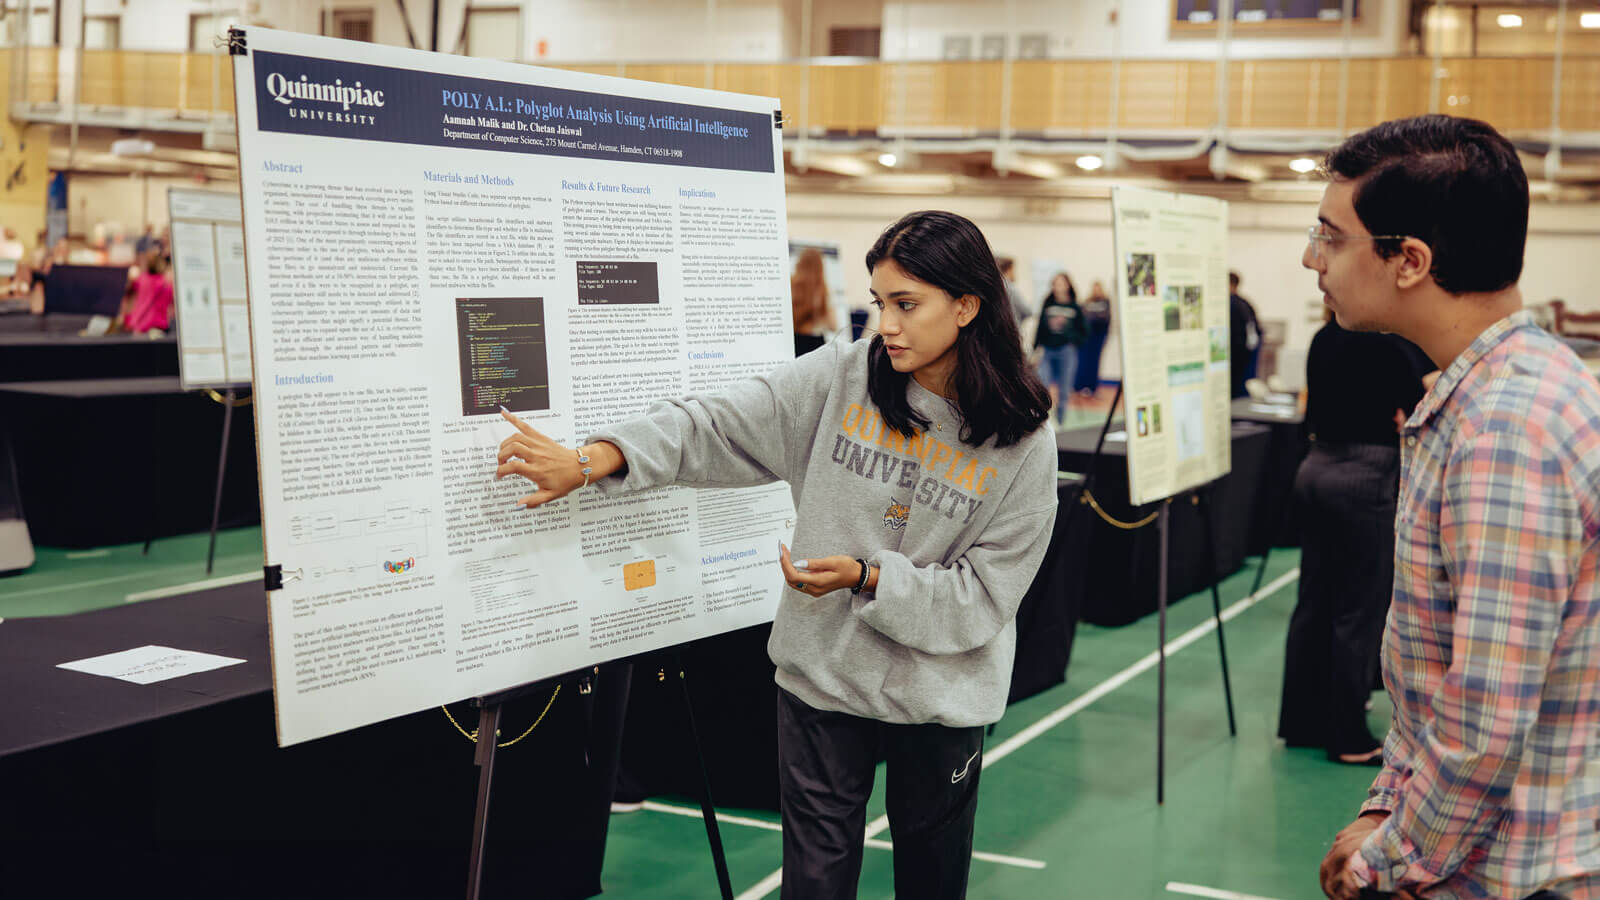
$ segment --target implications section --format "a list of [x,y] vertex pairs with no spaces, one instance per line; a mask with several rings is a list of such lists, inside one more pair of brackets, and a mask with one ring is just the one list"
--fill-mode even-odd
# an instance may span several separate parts
[[499,405],[521,412],[549,409],[548,355],[545,340],[543,298],[505,298],[501,299],[456,299],[463,416],[497,413]]
[[577,294],[580,305],[632,304],[658,304],[660,297],[656,262],[576,261]]

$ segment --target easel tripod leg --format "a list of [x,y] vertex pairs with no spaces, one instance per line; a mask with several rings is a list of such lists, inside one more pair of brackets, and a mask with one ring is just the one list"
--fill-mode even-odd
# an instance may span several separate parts
[[226,393],[224,404],[225,409],[212,518],[206,568],[207,575],[212,574],[222,499],[222,490],[224,482],[236,393],[234,388],[229,388]]
[[498,735],[498,721],[501,708],[498,703],[484,705],[480,711],[474,762],[480,767],[477,799],[469,861],[469,880],[466,900],[479,900],[485,856],[487,819]]
[[1218,640],[1224,690],[1230,735],[1237,736],[1234,706],[1232,698],[1219,591],[1218,557],[1209,501],[1205,492],[1197,491],[1195,496],[1205,535],[1210,566],[1209,577]]
[[686,679],[686,672],[681,659],[681,653],[675,651],[673,659],[677,668],[684,705],[702,781],[701,808],[721,894],[722,900],[733,900],[734,897],[712,797],[709,775],[693,709],[693,705]]
[[1158,548],[1159,561],[1158,584],[1158,724],[1157,747],[1157,805],[1164,805],[1166,660],[1165,651],[1167,615],[1169,524],[1169,503],[1163,501],[1158,514]]

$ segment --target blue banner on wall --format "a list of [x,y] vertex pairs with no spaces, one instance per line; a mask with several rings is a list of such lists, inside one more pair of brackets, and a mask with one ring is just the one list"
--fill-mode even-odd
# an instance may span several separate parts
[[773,119],[763,114],[361,64],[254,50],[258,128],[263,131],[504,152],[769,173],[775,171]]
[[52,246],[59,240],[66,237],[68,232],[68,201],[67,178],[65,172],[56,172],[52,177],[47,190],[46,235],[46,247]]

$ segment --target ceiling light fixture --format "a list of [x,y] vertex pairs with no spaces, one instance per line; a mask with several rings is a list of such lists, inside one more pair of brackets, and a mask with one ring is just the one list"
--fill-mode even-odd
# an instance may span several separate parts
[[1307,174],[1315,170],[1318,166],[1317,160],[1305,157],[1291,159],[1288,164],[1289,168],[1293,171],[1300,174]]
[[111,142],[110,152],[117,156],[144,156],[152,154],[156,148],[154,143],[146,139],[134,138],[125,138]]
[[1078,168],[1087,171],[1094,171],[1100,169],[1104,165],[1104,161],[1100,156],[1094,155],[1084,155],[1076,158],[1075,163]]
[[1519,28],[1523,25],[1523,20],[1521,16],[1516,14],[1499,14],[1495,20],[1500,27],[1509,29],[1514,28]]
[[885,167],[894,167],[897,163],[897,158],[895,154],[891,153],[883,153],[878,156],[878,162]]
[[1600,29],[1600,12],[1588,12],[1580,14],[1579,19],[1580,27],[1586,29]]

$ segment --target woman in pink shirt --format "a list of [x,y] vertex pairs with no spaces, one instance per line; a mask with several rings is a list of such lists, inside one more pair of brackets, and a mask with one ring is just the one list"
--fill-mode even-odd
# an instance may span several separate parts
[[134,280],[134,301],[126,320],[127,331],[134,333],[142,333],[153,329],[168,330],[174,297],[172,283],[165,273],[166,267],[165,259],[156,251],[147,255],[145,271]]

